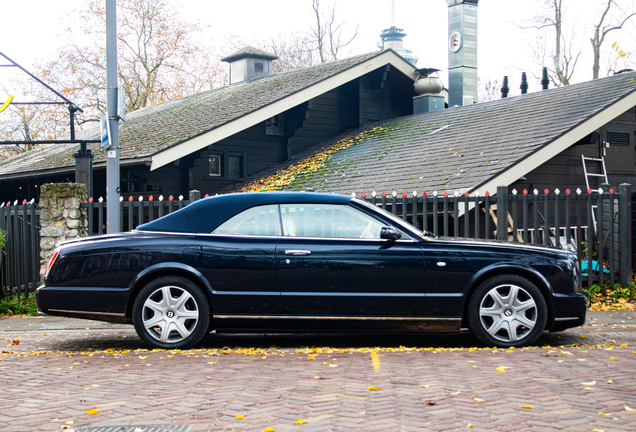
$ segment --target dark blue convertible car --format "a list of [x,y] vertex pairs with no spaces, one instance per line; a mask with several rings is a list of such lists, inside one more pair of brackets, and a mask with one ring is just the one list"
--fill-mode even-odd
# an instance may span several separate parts
[[138,227],[135,232],[86,238],[59,246],[50,261],[43,286],[37,289],[35,299],[39,310],[46,314],[133,324],[142,341],[159,348],[185,348],[193,346],[209,332],[267,332],[386,331],[455,332],[466,326],[486,345],[508,347],[534,343],[544,330],[557,331],[584,324],[587,298],[580,288],[579,265],[573,252],[525,244],[433,237],[371,204],[349,196],[309,193],[284,192],[231,194],[202,199],[177,212]]

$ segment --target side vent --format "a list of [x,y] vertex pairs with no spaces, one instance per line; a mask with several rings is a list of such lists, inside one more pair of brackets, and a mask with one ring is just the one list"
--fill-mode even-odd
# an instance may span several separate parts
[[610,145],[615,146],[630,146],[630,133],[608,132],[607,137]]

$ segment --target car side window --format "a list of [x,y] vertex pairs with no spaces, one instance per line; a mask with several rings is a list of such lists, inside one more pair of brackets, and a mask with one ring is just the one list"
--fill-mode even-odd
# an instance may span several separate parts
[[380,232],[383,225],[373,218],[347,205],[311,204],[290,204],[280,206],[283,229],[283,235],[287,236],[308,237],[337,238],[372,239],[380,239]]
[[215,229],[211,234],[240,235],[281,236],[281,228],[278,205],[265,205],[251,208],[244,211],[234,216]]

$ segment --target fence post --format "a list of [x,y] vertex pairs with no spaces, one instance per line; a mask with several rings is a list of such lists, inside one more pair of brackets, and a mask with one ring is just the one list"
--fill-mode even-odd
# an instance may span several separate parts
[[507,186],[497,186],[497,231],[496,240],[507,240],[508,225],[507,214],[507,206],[508,190]]
[[201,192],[197,190],[191,190],[189,193],[189,199],[190,203],[192,203],[201,199]]
[[624,183],[619,185],[619,192],[620,196],[619,205],[619,244],[620,266],[620,280],[621,286],[626,287],[632,280],[632,269],[631,262],[632,258],[631,229],[631,215],[632,211],[631,194],[631,184]]

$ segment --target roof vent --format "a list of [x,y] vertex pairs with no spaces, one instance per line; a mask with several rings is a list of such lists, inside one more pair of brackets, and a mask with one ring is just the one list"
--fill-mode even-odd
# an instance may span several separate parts
[[272,65],[273,61],[279,57],[253,47],[249,46],[221,59],[230,64],[230,84],[233,84],[248,81],[259,77],[271,75],[273,70]]

